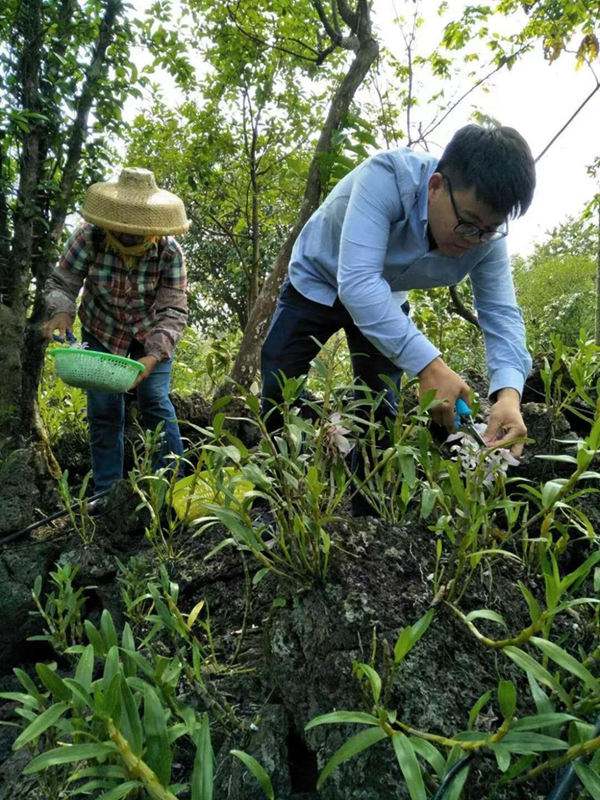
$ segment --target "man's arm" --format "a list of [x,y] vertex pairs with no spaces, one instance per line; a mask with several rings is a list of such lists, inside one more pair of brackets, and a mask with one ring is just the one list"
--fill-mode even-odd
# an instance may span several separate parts
[[[531,358],[526,348],[525,329],[521,312],[517,304],[505,241],[501,240],[493,244],[486,257],[472,272],[470,276],[478,318],[484,334],[490,386],[489,391],[493,404],[484,438],[492,447],[501,447],[513,439],[525,437],[527,432],[520,410],[520,399],[525,380],[531,368]],[[522,453],[523,445],[517,444],[511,447],[512,452],[517,458]]]

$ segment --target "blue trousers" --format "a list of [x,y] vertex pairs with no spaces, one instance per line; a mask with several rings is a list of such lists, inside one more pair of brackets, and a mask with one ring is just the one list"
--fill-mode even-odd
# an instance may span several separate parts
[[[87,413],[94,485],[96,492],[108,489],[123,476],[125,409],[125,395],[89,390],[87,394]],[[154,430],[163,421],[162,444],[153,459],[153,470],[167,464],[167,454],[172,453],[180,455],[184,452],[174,408],[169,396],[172,360],[157,363],[150,376],[137,387],[137,398],[143,425],[147,430]],[[90,332],[83,330],[82,339],[91,350],[108,351]],[[134,358],[141,358],[144,354],[142,345],[134,340],[131,345],[129,355]]]
[[[399,390],[402,370],[381,353],[358,329],[347,310],[337,297],[333,306],[320,304],[305,297],[286,280],[282,288],[274,316],[261,353],[262,395],[262,414],[266,417],[268,430],[274,431],[282,425],[282,419],[278,409],[272,410],[282,399],[280,384],[282,372],[289,378],[308,374],[311,363],[327,340],[338,330],[343,329],[347,339],[356,383],[364,383],[372,393],[384,392],[384,400],[376,410],[376,418],[383,423],[386,418],[393,418],[397,411],[397,393],[380,377],[385,374]],[[352,452],[352,468],[359,479],[364,477],[364,465],[356,447]],[[353,498],[353,512],[357,515],[371,511],[360,496]],[[388,437],[384,436],[381,442],[382,447],[387,447]],[[402,307],[408,314],[408,303]]]

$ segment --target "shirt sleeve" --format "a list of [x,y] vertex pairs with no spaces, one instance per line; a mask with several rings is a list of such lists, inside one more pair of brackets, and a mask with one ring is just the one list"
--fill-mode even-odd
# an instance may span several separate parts
[[531,369],[532,361],[526,346],[525,328],[521,311],[517,304],[506,243],[503,239],[495,243],[486,256],[470,273],[470,278],[473,289],[475,307],[485,340],[490,396],[502,388],[514,388],[521,394],[526,379]]
[[161,258],[161,276],[154,305],[155,319],[144,344],[145,355],[155,357],[159,361],[164,361],[170,359],[187,323],[188,307],[186,290],[187,286],[186,270],[183,254],[178,244],[173,239],[169,239],[163,251]]
[[68,239],[64,249],[57,264],[46,281],[44,289],[44,299],[46,307],[46,315],[48,319],[59,313],[68,313],[71,317],[75,318],[77,298],[88,271],[93,248],[91,240],[91,228],[87,225],[83,225],[74,231]]
[[338,292],[340,299],[365,337],[381,352],[395,364],[414,376],[440,354],[439,350],[421,333],[393,299],[391,288],[383,276],[384,262],[387,250],[391,224],[407,217],[407,203],[414,202],[415,186],[402,187],[390,162],[383,158],[375,157],[366,162],[356,177],[349,200],[342,228],[338,269]]

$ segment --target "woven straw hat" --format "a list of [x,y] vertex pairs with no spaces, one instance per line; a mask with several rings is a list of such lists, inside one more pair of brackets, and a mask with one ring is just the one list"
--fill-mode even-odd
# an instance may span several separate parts
[[118,180],[92,184],[87,190],[81,210],[83,218],[91,223],[108,230],[139,235],[162,235],[184,233],[189,227],[184,206],[180,198],[171,192],[158,188],[153,173],[149,170],[138,168],[123,168]]

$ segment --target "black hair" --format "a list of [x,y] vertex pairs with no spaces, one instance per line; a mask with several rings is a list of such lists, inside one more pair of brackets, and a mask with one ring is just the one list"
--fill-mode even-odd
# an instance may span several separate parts
[[529,146],[523,137],[512,127],[470,124],[458,130],[444,150],[437,170],[448,177],[454,190],[474,188],[477,199],[494,211],[508,218],[515,218],[524,214],[531,204],[535,185],[535,165]]

